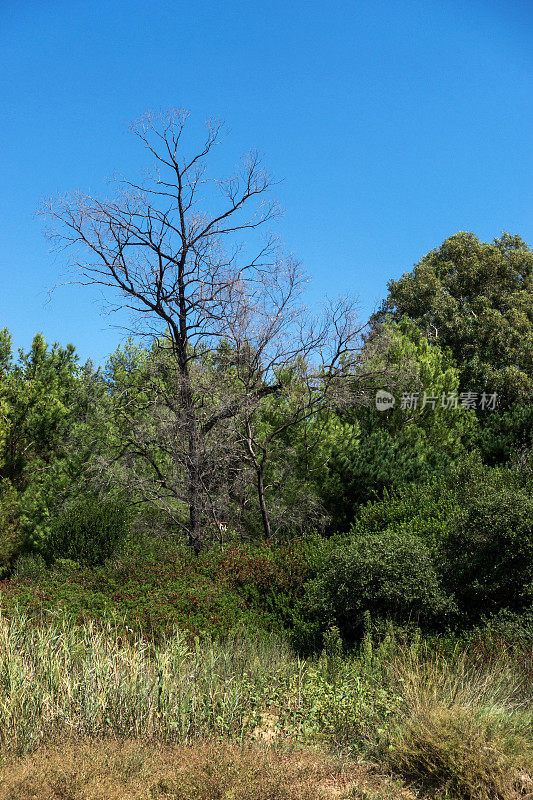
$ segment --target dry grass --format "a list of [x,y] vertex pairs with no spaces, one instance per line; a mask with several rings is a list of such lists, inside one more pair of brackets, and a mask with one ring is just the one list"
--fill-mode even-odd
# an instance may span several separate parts
[[390,766],[405,777],[415,781],[440,797],[468,800],[517,800],[526,796],[533,800],[533,717],[528,691],[522,680],[502,666],[500,670],[485,672],[469,668],[465,660],[461,658],[453,664],[437,657],[422,660],[405,655],[393,664],[396,685],[402,694],[404,709],[396,730],[387,760]]
[[72,740],[37,750],[32,754],[11,762],[2,769],[0,784],[0,800],[134,800],[305,800],[324,800],[347,797],[358,798],[385,796],[369,791],[362,782],[359,789],[356,780],[360,773],[352,768],[343,770],[336,761],[314,751],[283,753],[266,747],[233,745],[228,743],[198,742],[193,745],[160,745],[135,741],[99,740],[87,741]]

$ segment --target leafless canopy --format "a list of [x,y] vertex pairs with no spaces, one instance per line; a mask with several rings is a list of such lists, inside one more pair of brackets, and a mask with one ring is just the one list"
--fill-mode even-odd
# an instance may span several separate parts
[[[131,127],[155,162],[146,179],[138,182],[122,178],[115,179],[115,196],[105,200],[81,193],[43,203],[51,236],[59,247],[70,249],[77,282],[98,285],[119,295],[115,306],[131,310],[137,321],[137,332],[166,340],[174,359],[177,391],[170,405],[179,418],[187,445],[182,461],[187,475],[188,530],[191,544],[198,550],[201,539],[202,517],[200,467],[199,460],[204,437],[221,422],[232,418],[244,407],[250,409],[266,395],[280,388],[276,380],[282,366],[300,357],[312,363],[317,380],[340,375],[345,367],[343,359],[354,347],[358,334],[352,304],[344,300],[332,305],[319,320],[313,320],[300,303],[306,277],[297,261],[284,255],[276,237],[268,229],[280,211],[269,195],[273,183],[254,151],[242,159],[239,170],[225,181],[212,178],[208,171],[210,154],[222,138],[223,125],[209,121],[204,142],[193,157],[184,155],[184,133],[189,113],[181,109],[161,114],[147,113]],[[231,351],[236,372],[232,391],[219,398],[218,404],[199,404],[196,381],[201,372],[195,365],[219,347],[222,340]]]

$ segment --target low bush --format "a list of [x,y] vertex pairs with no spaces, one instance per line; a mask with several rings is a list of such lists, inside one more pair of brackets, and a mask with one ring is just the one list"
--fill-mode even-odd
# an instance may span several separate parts
[[416,536],[387,532],[380,535],[371,535],[333,544],[324,568],[317,577],[308,582],[296,616],[294,639],[296,645],[308,650],[319,647],[322,633],[333,625],[338,626],[345,641],[351,644],[360,638],[363,632],[365,611],[369,611],[374,621],[383,624],[389,619],[399,624],[420,623],[429,626],[451,617],[455,610],[453,602],[442,590],[428,547]]
[[104,498],[91,495],[83,495],[72,502],[52,520],[49,535],[43,547],[43,554],[49,563],[58,558],[71,559],[90,566],[99,565],[112,555],[116,548],[126,537],[129,527],[129,514],[126,504],[117,497]]
[[302,596],[305,580],[312,574],[304,540],[296,540],[290,543],[276,544],[252,543],[248,544],[238,543],[231,544],[222,551],[217,548],[206,549],[200,560],[199,568],[204,570],[214,583],[222,585],[241,596],[248,606],[269,613],[281,628],[290,623],[293,607],[298,597]]
[[71,623],[79,624],[92,621],[102,625],[110,621],[124,632],[132,631],[156,642],[171,634],[177,629],[184,631],[191,638],[202,633],[220,636],[237,627],[264,630],[274,627],[273,622],[267,614],[262,614],[249,607],[241,596],[193,570],[187,561],[178,559],[172,564],[144,561],[136,571],[124,572],[117,570],[116,564],[90,568],[68,559],[58,559],[52,568],[43,575],[24,568],[1,586],[1,596],[4,612],[10,617],[18,609],[33,620],[59,618]]
[[441,797],[456,798],[463,800],[516,800],[533,789],[533,774],[524,773],[523,751],[526,746],[525,731],[516,732],[517,725],[508,726],[498,717],[487,713],[477,714],[472,710],[456,706],[448,707],[443,703],[419,709],[406,719],[391,751],[388,764],[406,778],[422,783],[428,789],[437,789]]
[[247,544],[230,544],[222,551],[218,546],[206,547],[197,559],[186,546],[172,538],[156,538],[141,532],[130,535],[104,564],[92,567],[71,559],[57,558],[46,571],[38,555],[20,557],[12,576],[0,586],[4,608],[9,614],[17,607],[33,619],[55,615],[78,622],[93,620],[111,620],[157,641],[179,628],[192,637],[202,633],[219,636],[234,628],[281,632],[291,624],[293,607],[303,591],[303,584],[311,569],[302,541],[281,545]]

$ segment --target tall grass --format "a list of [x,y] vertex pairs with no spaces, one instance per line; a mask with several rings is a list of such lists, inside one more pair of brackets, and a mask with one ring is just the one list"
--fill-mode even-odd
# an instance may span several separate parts
[[160,645],[120,635],[117,629],[94,625],[72,626],[64,621],[38,626],[16,613],[10,619],[0,618],[0,751],[22,754],[55,739],[117,738],[184,744],[213,738],[237,741],[286,737],[306,743],[319,740],[330,749],[378,755],[381,762],[405,778],[448,797],[464,800],[515,800],[533,789],[533,721],[527,677],[510,662],[484,668],[463,651],[440,656],[415,637],[408,643],[399,643],[392,630],[377,644],[368,632],[359,653],[346,658],[336,630],[326,635],[326,650],[319,659],[303,661],[293,654],[283,639],[231,636],[224,642],[196,639],[191,646],[179,631]]
[[223,736],[238,740],[260,730],[266,717],[272,735],[289,735],[302,741],[323,738],[342,747],[349,739],[352,748],[372,734],[373,727],[389,710],[395,699],[359,669],[358,663],[327,655],[315,661],[305,661],[294,655],[285,641],[274,637],[229,637],[223,642],[196,639],[192,647],[179,630],[158,647],[141,639],[126,639],[110,626],[73,626],[63,621],[39,626],[16,614],[7,619],[0,617],[0,746],[23,753],[44,739],[68,732],[83,736],[113,736],[151,738],[184,743],[199,738]]
[[91,624],[75,628],[63,622],[43,626],[29,625],[25,617],[14,615],[9,621],[0,617],[0,742],[4,748],[23,751],[59,731],[91,736],[108,734],[147,738],[154,737],[182,742],[201,736],[226,735],[241,737],[256,724],[260,705],[267,691],[298,669],[298,664],[281,641],[274,639],[230,639],[223,645],[207,641],[190,648],[179,631],[161,647],[156,648],[141,639],[126,641],[110,627],[106,630]]
[[471,654],[466,651],[447,658],[434,653],[423,653],[406,648],[397,653],[385,669],[385,679],[402,697],[401,711],[396,717],[389,733],[386,760],[391,767],[405,777],[437,791],[439,796],[469,800],[516,800],[533,791],[533,712],[531,702],[531,687],[523,673],[504,661],[486,668],[472,665]]

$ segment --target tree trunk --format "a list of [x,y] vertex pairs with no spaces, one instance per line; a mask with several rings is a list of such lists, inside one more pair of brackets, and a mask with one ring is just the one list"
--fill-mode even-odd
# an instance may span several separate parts
[[200,492],[199,464],[198,443],[196,425],[196,421],[192,415],[189,421],[189,456],[188,475],[189,487],[188,491],[189,513],[189,544],[193,549],[197,556],[200,552],[202,545],[201,511]]
[[267,542],[271,539],[271,530],[267,507],[266,505],[264,491],[264,464],[258,464],[256,469],[257,475],[257,483],[258,495],[264,532],[264,537]]
[[[181,381],[181,399],[186,421],[186,433],[188,441],[188,461],[187,465],[189,518],[188,542],[197,556],[202,548],[201,503],[201,491],[199,434],[198,423],[194,401],[194,395],[190,379],[187,349],[187,339],[185,321],[185,313],[181,320],[181,329],[173,327],[175,350]],[[180,299],[182,307],[184,306],[183,294],[180,289]]]
[[249,417],[246,420],[246,446],[256,473],[258,499],[260,508],[265,540],[268,541],[271,539],[271,530],[267,506],[266,505],[264,490],[264,471],[267,454],[267,449],[263,446],[263,455],[260,462],[254,450],[254,442],[251,423]]

